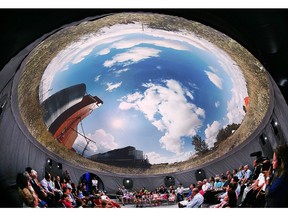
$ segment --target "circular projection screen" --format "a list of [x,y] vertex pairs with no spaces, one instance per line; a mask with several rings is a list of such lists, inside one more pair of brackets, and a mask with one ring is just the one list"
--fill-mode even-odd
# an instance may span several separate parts
[[230,150],[244,141],[258,127],[268,108],[269,96],[269,84],[267,72],[259,62],[244,48],[228,36],[200,23],[169,15],[146,13],[119,13],[100,18],[81,21],[66,26],[51,34],[36,47],[25,60],[25,64],[19,84],[19,105],[22,118],[32,135],[50,151],[71,162],[92,169],[99,169],[123,173],[159,173],[183,170],[211,161],[226,154]]

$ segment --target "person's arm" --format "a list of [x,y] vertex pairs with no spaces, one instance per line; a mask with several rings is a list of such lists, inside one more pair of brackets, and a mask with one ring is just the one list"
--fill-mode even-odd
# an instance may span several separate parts
[[272,195],[276,193],[279,193],[279,191],[283,190],[285,187],[286,189],[284,180],[283,176],[281,177],[279,177],[274,180],[272,185],[267,186],[269,190],[268,191],[268,195]]
[[187,208],[193,208],[197,203],[195,199],[190,200],[187,204],[186,207]]

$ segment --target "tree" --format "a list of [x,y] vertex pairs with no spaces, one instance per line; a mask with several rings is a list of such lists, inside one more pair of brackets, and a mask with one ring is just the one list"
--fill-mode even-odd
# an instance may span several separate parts
[[195,150],[199,153],[203,153],[208,151],[208,146],[204,140],[202,140],[202,138],[198,135],[196,135],[192,137],[192,145],[196,146],[195,147]]
[[237,130],[240,126],[240,124],[236,124],[234,123],[230,125],[228,125],[224,128],[220,129],[216,138],[217,140],[218,145],[220,142],[225,140],[230,136],[232,135],[233,131]]

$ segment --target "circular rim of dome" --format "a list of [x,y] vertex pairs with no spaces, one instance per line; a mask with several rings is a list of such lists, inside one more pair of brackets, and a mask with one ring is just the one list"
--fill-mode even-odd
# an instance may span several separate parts
[[[19,110],[23,121],[29,131],[39,144],[43,146],[50,152],[75,166],[79,166],[87,169],[121,174],[125,173],[130,174],[157,174],[170,173],[187,170],[204,164],[209,163],[226,154],[231,150],[231,146],[236,147],[245,141],[259,126],[264,118],[268,110],[271,91],[268,73],[258,60],[240,44],[224,34],[201,23],[179,17],[164,14],[139,12],[129,13],[122,12],[99,17],[92,17],[69,24],[50,33],[33,48],[30,53],[23,62],[24,66],[19,79],[18,92],[18,96]],[[166,22],[168,17],[173,19],[173,23],[166,27],[176,29],[181,28],[198,34],[206,40],[209,41],[223,50],[236,62],[241,69],[247,83],[247,87],[249,98],[249,108],[238,130],[224,142],[220,149],[197,160],[189,160],[172,164],[158,164],[152,165],[149,169],[117,167],[92,161],[85,158],[59,144],[48,131],[43,119],[43,111],[39,103],[39,96],[38,91],[41,79],[45,69],[52,59],[55,56],[65,47],[81,36],[91,33],[95,33],[101,28],[121,23],[127,23],[131,21],[147,22],[155,24]],[[221,35],[222,40],[218,40],[217,36]],[[69,34],[69,40],[65,35]],[[206,31],[210,31],[208,35]]]

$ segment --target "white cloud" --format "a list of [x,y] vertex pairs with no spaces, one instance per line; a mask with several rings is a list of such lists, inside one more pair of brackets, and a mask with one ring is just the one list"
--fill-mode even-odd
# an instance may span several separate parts
[[120,83],[114,83],[116,84],[110,83],[106,83],[107,87],[105,91],[107,91],[111,92],[116,89],[120,87],[122,83],[123,82],[118,82]]
[[222,80],[219,76],[214,73],[207,71],[205,71],[205,72],[209,79],[217,88],[222,89],[223,89],[222,84]]
[[216,101],[215,103],[215,107],[218,108],[220,105],[220,101]]
[[245,114],[242,107],[244,103],[244,99],[248,94],[247,90],[246,83],[244,76],[240,69],[234,61],[227,56],[226,58],[223,57],[219,62],[224,70],[226,72],[232,83],[231,94],[231,98],[227,103],[227,112],[228,124],[237,123],[241,123]]
[[[90,142],[85,152],[84,156],[89,156],[97,153],[101,153],[109,151],[115,149],[119,148],[119,146],[115,141],[114,137],[113,136],[102,129],[98,129],[93,133],[89,133],[85,136],[97,143]],[[87,143],[84,137],[79,135],[78,136],[73,146],[73,147],[78,153],[82,153],[82,152],[85,147]]]
[[113,60],[106,60],[103,65],[105,67],[111,67],[118,63],[126,63],[130,64],[139,62],[139,61],[153,57],[157,57],[159,56],[158,54],[162,51],[153,48],[141,47],[135,47],[125,52],[116,55],[111,59]]
[[[133,24],[119,24],[101,29],[96,33],[83,36],[56,55],[49,64],[44,72],[40,86],[40,95],[47,91],[51,88],[54,77],[56,73],[68,70],[70,64],[80,63],[88,55],[89,55],[94,48],[100,45],[106,45],[108,46],[97,53],[99,55],[105,55],[109,53],[112,48],[117,49],[125,49],[134,47],[140,44],[152,44],[156,46],[174,49],[177,50],[189,50],[188,44],[207,52],[211,49],[211,43],[194,35],[192,32],[170,32],[162,30],[151,29],[147,28],[143,32],[142,23],[135,23]],[[130,40],[124,39],[124,34],[136,34],[139,33],[150,36],[150,39],[141,38],[141,40],[137,39]],[[114,64],[117,59],[106,62],[107,67]],[[43,96],[43,100],[50,96],[53,92],[49,92]],[[129,63],[133,63],[133,58],[131,58]],[[119,59],[119,63],[125,59]]]
[[118,41],[112,44],[111,47],[111,48],[122,49],[126,49],[137,46],[143,44],[150,44],[161,47],[168,48],[176,50],[189,50],[186,44],[185,46],[181,41],[177,40],[172,40],[168,38],[165,40],[163,40],[164,35],[161,35],[161,39],[158,38],[160,37],[156,37],[153,39],[146,39],[142,38],[140,39],[133,39],[128,41],[126,40]]
[[209,148],[213,147],[215,142],[217,141],[216,139],[218,132],[220,128],[220,123],[218,121],[214,121],[211,126],[208,124],[206,129],[205,130],[205,134],[206,138],[205,141],[207,144]]
[[99,81],[99,80],[101,76],[102,75],[97,75],[99,76],[96,76],[94,80],[95,82]]
[[113,73],[118,74],[119,74],[129,71],[129,68],[122,68],[124,69],[117,70]]
[[171,163],[185,161],[192,157],[195,153],[191,151],[189,152],[183,152],[179,154],[176,154],[172,156],[163,156],[158,153],[154,152],[149,152],[145,154],[148,156],[149,163],[152,164],[169,163]]
[[182,139],[184,137],[190,137],[194,136],[202,125],[202,120],[205,116],[205,111],[193,104],[188,102],[185,96],[185,91],[177,81],[173,80],[167,80],[163,82],[167,85],[163,86],[159,84],[148,83],[144,85],[147,88],[143,94],[138,92],[126,96],[122,98],[122,101],[119,106],[120,109],[134,109],[142,112],[149,121],[160,131],[165,133],[159,140],[161,147],[171,152],[178,154],[182,151],[183,144]]
[[[237,123],[241,123],[245,114],[245,113],[242,108],[242,106],[244,103],[244,98],[248,95],[246,83],[243,73],[235,61],[233,61],[229,55],[225,52],[212,44],[207,44],[212,54],[213,53],[216,57],[221,67],[226,74],[229,79],[231,80],[232,84],[231,91],[230,89],[231,94],[231,98],[227,103],[227,114],[228,124]],[[218,72],[215,68],[211,67],[208,68],[215,73]]]
[[110,49],[108,48],[106,48],[102,50],[97,53],[99,55],[105,55],[110,53]]

